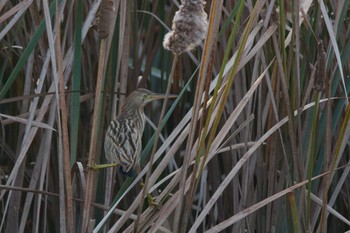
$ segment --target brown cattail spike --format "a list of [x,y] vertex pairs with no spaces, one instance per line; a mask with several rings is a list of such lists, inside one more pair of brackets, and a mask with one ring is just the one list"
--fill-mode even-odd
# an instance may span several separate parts
[[208,27],[207,15],[204,10],[204,6],[206,2],[202,0],[183,0],[181,5],[179,9],[175,14],[172,24],[172,31],[166,34],[164,40],[163,44],[164,48],[169,50],[176,54],[180,54],[186,51],[192,50],[198,45],[199,45],[206,35]]
[[98,16],[97,21],[98,19],[97,25],[98,23],[98,32],[101,39],[103,39],[107,37],[109,32],[109,27],[111,23],[111,15],[115,10],[115,1],[113,0],[102,0]]
[[318,45],[318,55],[316,69],[316,76],[314,84],[314,89],[318,91],[323,91],[325,87],[326,73],[326,53],[324,49],[323,42],[324,41],[320,41]]

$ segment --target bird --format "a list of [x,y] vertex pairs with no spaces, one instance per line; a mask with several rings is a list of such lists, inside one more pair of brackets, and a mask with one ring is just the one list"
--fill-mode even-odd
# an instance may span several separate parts
[[[163,94],[158,94],[146,89],[140,88],[134,91],[130,94],[127,97],[119,115],[117,115],[115,119],[111,121],[105,135],[104,144],[105,155],[110,164],[102,165],[95,165],[92,169],[96,169],[115,166],[119,166],[119,172],[124,175],[131,177],[135,176],[135,169],[137,174],[141,172],[139,160],[142,148],[142,136],[144,131],[146,118],[144,111],[145,106],[152,101],[160,99],[163,99],[167,96]],[[178,95],[168,95],[168,98],[174,98]]]

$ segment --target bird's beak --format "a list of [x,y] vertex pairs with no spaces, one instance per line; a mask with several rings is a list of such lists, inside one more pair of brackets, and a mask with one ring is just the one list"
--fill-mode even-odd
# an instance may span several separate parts
[[[149,95],[147,99],[150,101],[156,100],[159,99],[165,99],[166,97],[166,95],[164,94],[159,94],[155,93],[150,95]],[[169,94],[168,97],[169,98],[176,98],[178,95]]]

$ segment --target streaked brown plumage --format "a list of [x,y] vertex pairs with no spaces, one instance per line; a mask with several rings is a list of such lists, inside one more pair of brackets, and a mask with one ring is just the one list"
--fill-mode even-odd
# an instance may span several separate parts
[[[134,167],[138,173],[140,172],[139,157],[142,147],[141,140],[145,125],[145,119],[144,108],[146,104],[154,100],[165,98],[165,95],[157,94],[145,89],[137,89],[128,96],[120,113],[110,124],[106,132],[104,144],[105,154],[109,162],[120,164],[120,172],[125,175],[132,176],[134,175]],[[176,97],[173,95],[168,96],[171,98]]]

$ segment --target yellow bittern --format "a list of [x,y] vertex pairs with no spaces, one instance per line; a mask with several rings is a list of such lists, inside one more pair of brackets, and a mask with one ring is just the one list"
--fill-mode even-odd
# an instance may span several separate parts
[[[126,99],[125,103],[119,115],[113,120],[111,122],[106,132],[104,144],[105,155],[107,159],[112,164],[98,165],[93,166],[92,169],[97,169],[115,166],[120,166],[119,170],[122,174],[133,177],[135,173],[134,168],[139,175],[140,171],[139,159],[142,147],[142,143],[141,141],[145,125],[145,117],[144,108],[146,104],[154,100],[165,98],[165,95],[154,93],[146,89],[137,89],[130,94]],[[169,98],[173,98],[177,95],[168,95]]]

